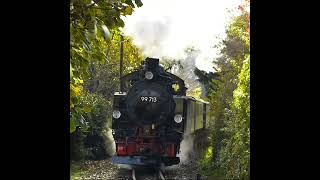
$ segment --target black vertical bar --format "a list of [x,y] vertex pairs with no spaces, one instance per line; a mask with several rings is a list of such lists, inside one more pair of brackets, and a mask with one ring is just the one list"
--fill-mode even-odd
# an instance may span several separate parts
[[197,173],[196,176],[196,180],[201,180],[201,175]]
[[120,92],[123,92],[123,81],[121,79],[123,75],[123,46],[124,38],[122,34],[121,34],[120,49]]
[[206,117],[207,119],[206,115],[207,111],[207,106],[204,102],[203,104],[203,129],[207,128],[206,127]]

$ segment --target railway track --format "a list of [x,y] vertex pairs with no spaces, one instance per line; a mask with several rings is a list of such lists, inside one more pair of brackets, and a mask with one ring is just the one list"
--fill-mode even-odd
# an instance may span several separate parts
[[132,168],[131,171],[131,179],[134,180],[166,180],[165,175],[164,177],[163,171],[159,168]]
[[160,168],[150,167],[133,167],[130,169],[122,169],[119,173],[118,177],[115,179],[120,180],[167,180],[171,178],[166,178],[166,177],[164,173]]
[[[115,179],[120,180],[175,180],[182,179],[179,177],[173,177],[169,175],[171,174],[166,174],[161,168],[151,167],[133,167],[130,169],[122,170],[121,175],[121,176]],[[201,180],[201,179],[200,175],[197,174],[196,176],[187,178],[181,178],[184,180]]]

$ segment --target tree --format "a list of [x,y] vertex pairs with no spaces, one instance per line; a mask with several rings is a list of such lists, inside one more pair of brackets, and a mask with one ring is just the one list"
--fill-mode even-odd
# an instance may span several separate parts
[[221,152],[221,160],[222,168],[225,169],[227,177],[235,177],[244,179],[249,177],[250,159],[250,56],[248,56],[243,65],[240,73],[238,77],[239,81],[236,88],[233,93],[233,99],[230,110],[226,112],[226,126],[223,130],[229,135],[229,139],[225,139],[225,148]]
[[196,69],[195,67],[194,72],[197,77],[197,81],[199,82],[204,86],[204,90],[205,90],[204,96],[207,97],[209,92],[214,91],[216,91],[216,86],[211,82],[214,80],[219,80],[219,74],[218,72],[212,73],[214,72],[210,72],[208,73],[197,68]]
[[[78,159],[88,158],[93,159],[101,159],[111,154],[112,141],[110,139],[110,133],[108,126],[112,109],[111,103],[113,95],[113,92],[117,90],[119,82],[119,52],[120,34],[119,27],[123,27],[124,23],[120,16],[131,15],[136,7],[142,7],[141,0],[112,0],[108,1],[104,0],[71,0],[70,5],[70,32],[71,34],[70,43],[70,131],[71,157]],[[132,41],[129,37],[125,37],[124,62],[124,73],[130,72],[140,64],[142,57],[140,49],[133,45]]]
[[[112,30],[112,39],[109,46],[105,62],[91,62],[88,69],[89,75],[85,80],[85,89],[92,93],[96,93],[106,98],[112,100],[109,98],[113,97],[113,93],[118,90],[119,85],[120,49],[119,42],[120,44],[120,36],[121,32],[118,30]],[[131,72],[140,66],[141,62],[143,59],[143,55],[140,49],[133,45],[132,39],[129,37],[124,37],[124,58],[123,56],[124,75]]]
[[94,61],[104,63],[107,59],[107,50],[110,45],[110,30],[113,29],[117,30],[119,27],[123,27],[124,23],[120,16],[131,15],[135,7],[140,7],[144,4],[139,0],[134,1],[130,0],[113,0],[109,1],[103,0],[70,0],[70,31],[71,35],[70,42],[70,47],[71,51],[70,56],[70,115],[71,113],[70,122],[70,132],[75,132],[76,126],[80,125],[83,129],[87,128],[83,115],[88,111],[89,107],[80,105],[80,96],[84,93],[83,86],[84,80],[88,75],[88,65]]
[[223,139],[223,147],[219,153],[220,157],[219,161],[222,169],[226,172],[226,176],[230,178],[234,178],[249,179],[250,163],[249,165],[250,159],[250,45],[250,40],[249,31],[250,27],[249,20],[250,14],[245,10],[249,5],[249,1],[246,1],[244,5],[240,9],[242,14],[234,19],[234,21],[229,27],[229,32],[230,36],[237,37],[240,44],[238,44],[236,53],[233,57],[237,63],[232,64],[237,74],[235,79],[236,87],[232,94],[232,101],[228,102],[229,108],[225,110],[225,122],[226,126],[221,130],[227,135],[225,139]]
[[209,91],[208,95],[208,99],[211,105],[211,114],[214,120],[210,122],[209,128],[211,129],[212,145],[212,158],[211,160],[213,169],[216,174],[224,175],[229,178],[241,178],[245,179],[249,177],[249,157],[250,151],[249,147],[250,137],[250,130],[249,126],[250,120],[250,93],[249,89],[250,77],[250,38],[249,33],[250,26],[249,22],[250,14],[247,10],[250,1],[245,1],[244,5],[239,6],[240,15],[234,17],[226,28],[227,37],[217,46],[220,50],[220,56],[213,61],[214,65],[217,71],[215,76],[219,78],[209,79],[207,74],[197,71],[200,82],[205,85]]

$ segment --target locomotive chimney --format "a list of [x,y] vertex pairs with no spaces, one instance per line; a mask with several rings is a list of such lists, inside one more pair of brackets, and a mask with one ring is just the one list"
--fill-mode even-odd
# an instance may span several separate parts
[[123,50],[124,52],[123,46],[124,38],[122,33],[120,36],[121,37],[120,44],[120,92],[123,92],[123,82],[121,78],[122,78],[123,74]]
[[148,67],[152,69],[157,67],[158,65],[159,67],[159,59],[155,58],[153,58],[147,57],[146,59],[146,63]]

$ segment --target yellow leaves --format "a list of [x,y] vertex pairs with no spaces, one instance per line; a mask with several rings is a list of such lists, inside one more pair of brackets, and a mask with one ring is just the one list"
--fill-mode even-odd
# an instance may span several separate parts
[[212,146],[210,146],[206,148],[204,153],[203,156],[202,161],[201,159],[201,164],[206,167],[207,165],[208,167],[208,162],[209,164],[212,158],[213,153],[213,149]]
[[73,82],[70,83],[70,109],[74,108],[76,104],[78,104],[79,103],[79,99],[81,95],[83,92],[83,81],[82,79],[73,77]]
[[84,112],[87,113],[91,112],[92,110],[90,106],[84,106]]
[[78,23],[78,26],[82,29],[84,29],[84,25],[82,23]]
[[76,52],[78,55],[84,58],[85,57],[84,53],[85,53],[83,48],[76,48],[72,47],[72,49],[71,47],[72,51]]
[[84,51],[80,48],[75,48],[73,47],[70,49],[78,53],[82,53]]
[[70,118],[70,133],[74,132],[76,129],[75,119],[74,118]]
[[83,80],[79,78],[73,78],[75,84],[83,84]]
[[205,160],[209,160],[212,156],[212,148],[213,147],[209,146],[205,154]]
[[[83,86],[82,85],[74,84],[70,84],[70,95],[73,96],[80,96],[83,90]],[[83,82],[82,79],[81,81]]]
[[127,6],[127,8],[126,6],[122,14],[125,16],[127,15],[131,15],[133,11],[133,8],[131,6]]
[[234,91],[234,97],[238,97],[236,98],[243,97],[244,96],[244,92],[239,89],[238,89]]
[[199,87],[195,88],[193,91],[189,91],[189,93],[187,90],[187,96],[191,96],[195,98],[200,98],[202,90],[201,91],[201,87]]

